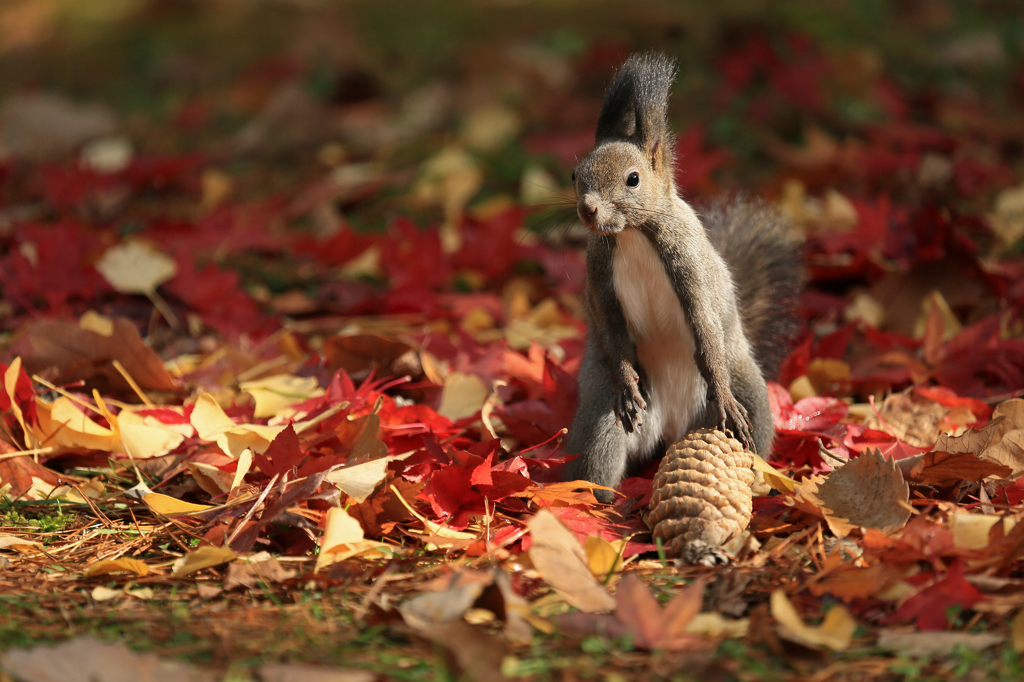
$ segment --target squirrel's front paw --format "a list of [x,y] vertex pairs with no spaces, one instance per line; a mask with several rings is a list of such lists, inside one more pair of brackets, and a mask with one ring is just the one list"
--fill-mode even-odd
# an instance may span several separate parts
[[622,383],[614,407],[617,424],[623,428],[627,434],[635,431],[643,424],[642,413],[648,408],[639,388],[639,374],[631,367],[626,367],[623,371]]
[[745,407],[734,398],[730,392],[726,397],[720,397],[718,401],[719,411],[719,426],[723,431],[730,427],[736,437],[748,450],[755,451],[751,430],[751,425]]

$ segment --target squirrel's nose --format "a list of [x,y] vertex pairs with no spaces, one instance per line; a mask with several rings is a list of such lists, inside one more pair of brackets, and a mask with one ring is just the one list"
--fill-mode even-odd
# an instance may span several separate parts
[[598,209],[597,204],[587,201],[581,201],[578,205],[578,213],[581,219],[584,223],[591,224],[594,222]]

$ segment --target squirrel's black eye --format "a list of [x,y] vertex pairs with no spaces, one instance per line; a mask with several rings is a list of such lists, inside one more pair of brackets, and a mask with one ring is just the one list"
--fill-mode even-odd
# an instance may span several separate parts
[[574,184],[575,182],[576,177],[576,173],[574,170],[572,173],[571,179]]
[[630,173],[627,177],[626,181],[626,185],[630,187],[637,187],[640,182],[640,177],[638,173],[634,171]]

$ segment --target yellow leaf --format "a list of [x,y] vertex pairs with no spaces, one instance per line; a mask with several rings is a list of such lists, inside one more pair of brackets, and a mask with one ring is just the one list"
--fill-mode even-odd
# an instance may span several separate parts
[[203,569],[230,562],[236,559],[237,555],[229,548],[215,547],[207,545],[198,548],[175,561],[172,570],[172,576],[177,577],[183,577]]
[[37,414],[40,433],[45,441],[52,444],[71,448],[79,447],[102,451],[117,451],[120,440],[115,431],[99,425],[90,418],[67,397],[62,396],[50,403],[37,399]]
[[777,589],[771,594],[770,601],[771,614],[779,626],[779,633],[782,637],[806,646],[819,649],[825,647],[835,651],[842,651],[849,647],[857,625],[849,611],[841,604],[834,605],[826,615],[820,626],[807,625],[800,617],[795,608],[782,589]]
[[10,549],[22,553],[33,551],[42,548],[42,544],[16,535],[0,535],[0,549]]
[[953,534],[954,545],[959,548],[968,549],[980,549],[989,546],[989,530],[1003,519],[1000,516],[962,512],[955,512],[950,519],[950,529]]
[[301,377],[285,374],[281,374],[261,379],[239,383],[240,388],[251,395],[255,402],[254,418],[267,418],[284,414],[289,406],[296,404],[315,397],[323,396],[325,392],[314,377]]
[[789,493],[794,493],[797,483],[795,480],[783,474],[769,464],[755,453],[752,458],[754,463],[753,470],[762,472],[766,481],[771,487],[780,492]]
[[250,449],[246,449],[242,453],[239,458],[234,476],[231,482],[231,488],[232,490],[238,487],[244,482],[244,478],[252,466],[253,460],[253,454]]
[[174,260],[147,243],[139,241],[132,241],[109,248],[95,265],[96,268],[117,292],[132,294],[149,294],[155,291],[156,287],[174,277],[176,273],[176,264]]
[[201,512],[211,508],[211,505],[203,505],[188,503],[169,496],[157,493],[148,493],[142,497],[143,502],[154,512],[169,518]]
[[598,536],[588,536],[585,541],[584,548],[589,568],[595,577],[602,580],[621,569],[621,554],[620,547],[617,547],[610,542]]
[[[382,457],[360,464],[339,469],[328,473],[325,480],[332,483],[358,503],[365,501],[385,478],[388,463],[392,461],[403,460],[414,454],[410,452],[402,455],[389,457]],[[353,452],[359,452],[358,444],[363,441],[362,436],[353,448]],[[380,420],[376,415],[372,415],[375,420]]]
[[100,575],[104,575],[115,572],[130,572],[140,576],[146,576],[149,572],[149,567],[144,563],[138,560],[130,558],[120,558],[115,560],[102,560],[94,563],[87,567],[83,573],[88,577]]
[[190,470],[196,482],[202,490],[214,497],[228,493],[232,488],[233,474],[208,463],[194,462],[185,462],[185,466]]
[[276,436],[284,429],[285,425],[272,426],[245,424],[235,424],[224,412],[210,394],[202,394],[196,401],[191,417],[192,424],[201,439],[215,441],[225,454],[237,459],[247,447],[255,453],[263,454]]
[[314,572],[321,570],[325,566],[357,556],[370,556],[379,557],[388,555],[381,549],[389,549],[387,544],[365,540],[363,530],[358,521],[350,516],[344,508],[335,507],[328,510],[325,522],[325,528],[320,550]]
[[191,425],[166,425],[151,416],[142,416],[129,409],[123,409],[116,417],[121,443],[120,450],[138,460],[162,456],[167,454],[179,446],[186,437],[195,432]]
[[488,395],[489,391],[482,381],[474,375],[452,372],[445,379],[438,413],[454,421],[472,416],[480,411]]
[[79,325],[82,329],[93,332],[102,336],[111,337],[114,332],[114,324],[112,318],[100,314],[93,310],[88,310],[79,318]]
[[16,398],[16,388],[22,365],[20,356],[17,356],[10,364],[4,374],[4,386],[10,405],[10,410],[14,415],[17,421],[21,427],[26,439],[25,446],[28,448],[34,448],[38,446],[38,441],[30,436],[31,432],[26,426],[21,409]]
[[112,600],[124,596],[124,592],[118,589],[114,589],[102,585],[94,587],[90,595],[93,600],[100,602]]

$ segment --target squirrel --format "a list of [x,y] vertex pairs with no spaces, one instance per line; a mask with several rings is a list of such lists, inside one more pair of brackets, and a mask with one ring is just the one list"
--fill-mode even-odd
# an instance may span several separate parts
[[[698,427],[731,428],[738,439],[758,453],[770,454],[774,432],[765,379],[775,374],[798,324],[795,302],[803,281],[799,245],[788,236],[784,219],[764,203],[742,199],[712,206],[701,218],[678,193],[674,179],[674,141],[667,124],[668,93],[675,77],[675,63],[659,53],[632,55],[613,78],[598,119],[595,149],[574,167],[573,178],[579,220],[590,230],[586,258],[585,304],[589,329],[579,375],[579,403],[566,443],[566,453],[580,455],[565,466],[564,480],[585,480],[614,489],[627,473],[664,454],[668,446]],[[615,498],[611,490],[594,490],[596,498],[607,503]]]

